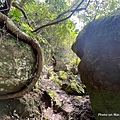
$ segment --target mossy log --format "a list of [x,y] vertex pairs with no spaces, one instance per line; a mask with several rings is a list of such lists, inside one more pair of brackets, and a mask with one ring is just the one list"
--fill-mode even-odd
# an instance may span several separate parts
[[[81,58],[81,61],[78,68],[79,72],[80,75],[83,82],[86,85],[87,89],[88,94],[89,92],[93,112],[97,120],[116,120],[120,119],[120,67],[120,11],[117,11],[107,16],[100,18],[89,23],[78,36],[76,41],[73,45],[72,48],[75,53]],[[118,116],[115,115],[118,114]]]
[[[4,24],[7,31],[8,33],[9,31],[9,35],[6,34],[4,36],[1,32],[0,45],[0,52],[1,50],[0,57],[0,99],[6,99],[18,97],[22,96],[28,92],[32,89],[39,78],[42,70],[42,52],[39,43],[25,33],[20,30],[8,17],[0,12],[0,25],[2,25]],[[13,36],[10,35],[11,33]]]

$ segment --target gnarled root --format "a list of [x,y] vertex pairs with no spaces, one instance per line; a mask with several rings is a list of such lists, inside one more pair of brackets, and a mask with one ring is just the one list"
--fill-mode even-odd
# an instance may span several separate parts
[[38,42],[36,41],[31,37],[25,33],[20,30],[12,21],[11,19],[10,19],[5,15],[0,12],[0,23],[5,23],[6,29],[9,31],[15,36],[24,42],[25,42],[30,45],[32,46],[32,47],[35,51],[37,55],[36,54],[37,58],[36,66],[36,70],[32,79],[31,79],[29,84],[24,88],[22,90],[15,93],[10,93],[2,95],[0,95],[0,99],[6,99],[20,97],[27,93],[28,92],[32,89],[39,78],[40,76],[40,74],[42,70],[42,53],[41,48]]

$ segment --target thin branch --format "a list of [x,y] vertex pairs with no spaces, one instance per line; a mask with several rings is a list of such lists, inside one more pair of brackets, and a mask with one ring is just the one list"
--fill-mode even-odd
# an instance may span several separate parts
[[[57,18],[59,18],[65,14],[71,12],[74,14],[73,12],[78,12],[79,11],[86,10],[87,7],[88,7],[90,0],[88,2],[86,6],[86,7],[82,8],[79,8],[84,1],[84,0],[73,10],[68,10],[60,14]],[[74,7],[74,6],[75,5],[71,6]]]
[[30,27],[30,24],[27,16],[24,10],[14,2],[12,2],[12,6],[16,8],[21,11],[27,21],[27,23]]
[[[84,8],[79,8],[82,4],[85,1],[83,0],[77,6],[74,10],[68,10],[60,14],[57,18],[47,24],[44,25],[40,27],[37,28],[33,31],[32,32],[38,32],[41,29],[48,27],[48,26],[54,25],[54,24],[57,24],[66,20],[69,19],[76,11],[82,11],[82,10],[86,10],[90,2],[90,0],[88,1],[87,5]],[[62,19],[60,19],[61,17],[67,13],[71,12],[71,14],[66,17]],[[59,20],[60,19],[60,20]]]

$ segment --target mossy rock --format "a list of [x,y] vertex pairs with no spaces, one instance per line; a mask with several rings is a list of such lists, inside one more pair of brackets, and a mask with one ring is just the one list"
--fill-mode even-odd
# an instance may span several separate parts
[[81,85],[77,82],[74,80],[72,81],[71,79],[71,82],[67,82],[62,84],[62,86],[61,86],[63,90],[65,90],[68,94],[77,95],[81,95],[85,94],[85,90],[84,89],[82,86],[83,85]]
[[54,99],[53,102],[53,106],[54,110],[58,110],[56,111],[61,110],[62,110],[62,106],[61,102],[57,99]]
[[31,46],[21,41],[20,41],[13,37],[9,36],[2,36],[0,39],[0,94],[6,94],[15,92],[19,91],[27,85],[30,81],[29,81],[33,76],[35,68],[36,60],[36,58],[33,50]]
[[68,76],[67,72],[63,71],[59,71],[58,74],[58,78],[62,80],[67,80]]
[[57,83],[61,81],[58,79],[58,76],[53,76],[55,77],[50,77],[50,80],[54,82],[58,82]]
[[50,120],[46,117],[44,115],[42,119],[45,120]]
[[47,76],[51,81],[55,82],[59,82],[59,79],[57,73],[56,74],[53,70],[49,70]]
[[68,71],[68,69],[64,62],[60,57],[56,56],[55,55],[56,63],[56,67],[55,65],[54,70],[56,72],[64,70],[62,71]]
[[74,67],[73,67],[69,70],[75,75],[79,74],[78,73],[77,69]]
[[55,96],[55,92],[53,90],[49,89],[47,89],[46,92],[48,94],[51,99],[53,99]]
[[49,70],[47,76],[49,78],[54,78],[52,77],[57,76],[57,72],[56,74],[53,70]]
[[1,115],[5,114],[10,116],[13,115],[13,116],[16,115],[16,117],[19,117],[17,118],[15,119],[17,119],[20,117],[22,118],[20,119],[26,118],[30,118],[34,116],[35,114],[36,116],[36,111],[38,111],[37,115],[39,112],[39,111],[37,107],[35,107],[35,102],[32,96],[29,96],[25,97],[25,96],[22,98],[9,99],[5,100],[0,100],[0,115]]
[[67,71],[68,77],[69,80],[73,80],[77,78],[76,77],[73,73],[74,72],[69,71],[68,73]]

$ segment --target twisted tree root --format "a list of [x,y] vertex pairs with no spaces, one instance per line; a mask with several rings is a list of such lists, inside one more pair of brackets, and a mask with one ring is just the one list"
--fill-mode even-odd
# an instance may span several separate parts
[[37,55],[36,70],[34,74],[34,77],[33,77],[28,85],[26,85],[26,87],[19,91],[14,93],[10,93],[2,95],[0,95],[0,99],[8,99],[13,98],[20,97],[27,93],[28,92],[32,89],[39,78],[40,76],[40,74],[42,70],[42,62],[43,58],[42,57],[42,53],[41,48],[38,42],[36,41],[31,37],[25,33],[20,30],[12,21],[12,20],[5,15],[0,12],[0,24],[3,23],[5,23],[5,25],[8,31],[10,31],[15,36],[24,42],[25,42],[30,45],[32,46],[32,48],[36,51]]

